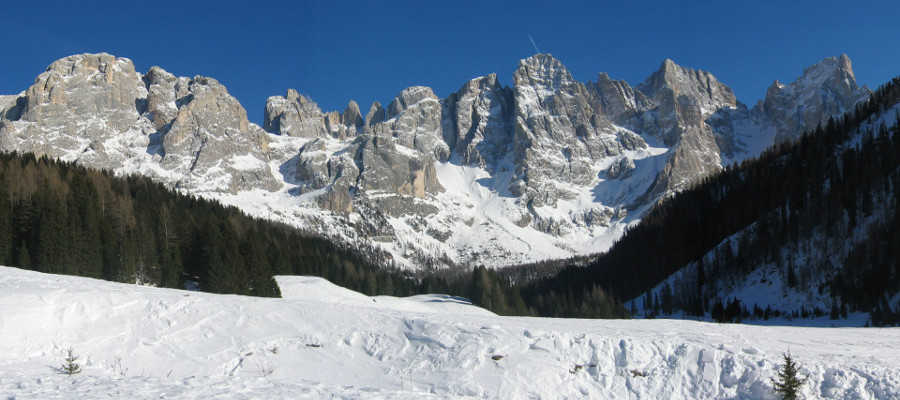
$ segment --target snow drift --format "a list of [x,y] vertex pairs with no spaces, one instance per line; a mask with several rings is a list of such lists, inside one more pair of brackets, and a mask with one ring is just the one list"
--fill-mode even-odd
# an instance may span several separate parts
[[[775,398],[770,386],[783,352],[790,350],[810,381],[803,389],[807,398],[854,399],[896,399],[900,392],[900,329],[836,329],[726,325],[667,320],[613,321],[499,317],[454,297],[431,295],[409,298],[369,297],[337,287],[318,278],[278,277],[283,299],[265,299],[136,286],[75,277],[56,276],[0,266],[0,392],[7,398],[334,398],[424,399],[430,398],[755,399]],[[69,346],[79,355],[84,372],[69,377],[57,371]]]

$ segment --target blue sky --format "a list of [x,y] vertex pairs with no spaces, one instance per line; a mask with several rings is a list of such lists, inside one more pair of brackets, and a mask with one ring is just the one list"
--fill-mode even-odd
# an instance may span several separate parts
[[793,81],[804,68],[822,59],[846,53],[851,57],[858,81],[874,88],[900,73],[900,6],[894,2],[786,1],[775,2],[680,1],[584,2],[517,1],[505,2],[461,1],[383,1],[361,2],[317,1],[264,2],[120,1],[12,2],[5,4],[0,25],[0,94],[15,94],[26,89],[51,62],[68,55],[87,52],[105,52],[132,59],[141,73],[156,64],[179,76],[206,75],[220,80],[247,109],[251,121],[260,123],[266,98],[293,88],[311,97],[325,110],[343,110],[350,98],[356,100],[365,113],[372,101],[386,103],[407,86],[426,85],[442,98],[459,89],[469,79],[497,72],[503,85],[510,85],[519,60],[536,53],[528,35],[532,36],[541,52],[553,54],[563,62],[578,81],[595,81],[599,71],[636,86],[669,57],[682,66],[710,71],[733,89],[740,100],[751,105],[763,97],[772,80]]

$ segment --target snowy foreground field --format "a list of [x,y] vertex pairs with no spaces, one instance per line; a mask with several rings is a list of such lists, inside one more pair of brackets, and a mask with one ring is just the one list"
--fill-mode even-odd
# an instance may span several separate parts
[[[811,381],[804,387],[805,398],[900,399],[900,329],[763,327],[666,320],[634,321],[578,320],[500,317],[447,296],[418,296],[411,298],[367,297],[316,278],[279,277],[284,299],[260,299],[134,286],[74,277],[48,275],[0,266],[0,399],[106,398],[278,398],[415,399],[444,398],[707,399],[772,399],[771,379],[788,348]],[[81,356],[82,374],[67,376],[58,371],[68,347]]]

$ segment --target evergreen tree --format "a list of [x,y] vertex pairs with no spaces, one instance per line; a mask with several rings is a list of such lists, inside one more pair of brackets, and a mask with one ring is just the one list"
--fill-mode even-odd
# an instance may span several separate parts
[[78,362],[79,356],[75,355],[73,350],[71,347],[66,350],[66,355],[64,359],[64,363],[60,366],[60,371],[68,375],[72,375],[77,374],[81,372],[81,367]]
[[794,361],[790,352],[783,354],[784,364],[777,374],[778,378],[773,380],[774,388],[775,392],[782,397],[783,400],[794,400],[799,399],[800,391],[801,387],[808,381],[808,377],[798,378],[799,367]]

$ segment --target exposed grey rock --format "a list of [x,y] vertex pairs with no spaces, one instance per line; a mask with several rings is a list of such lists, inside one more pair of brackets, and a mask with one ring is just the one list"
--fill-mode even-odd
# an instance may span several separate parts
[[476,164],[482,167],[490,168],[501,158],[510,152],[514,130],[512,121],[513,111],[513,94],[511,90],[500,86],[495,73],[487,76],[471,80],[458,91],[444,100],[443,131],[444,141],[460,156],[462,165]]
[[[110,156],[98,148],[90,149],[90,143],[108,140],[130,129],[140,119],[139,108],[146,96],[146,90],[131,61],[104,53],[72,56],[54,62],[36,79],[34,84],[16,101],[16,105],[5,112],[3,117],[16,122],[4,124],[0,132],[3,150],[13,150],[81,162],[91,167],[108,168]],[[85,152],[92,153],[87,157],[83,157]],[[123,160],[115,156],[117,163]]]
[[657,105],[657,131],[653,133],[667,145],[676,145],[683,130],[690,129],[701,129],[705,127],[705,120],[721,108],[737,106],[737,101],[730,88],[720,82],[709,72],[680,67],[671,60],[665,60],[659,70],[654,73],[644,82],[636,87]]
[[365,118],[365,122],[367,126],[371,126],[381,122],[385,120],[386,114],[380,103],[376,101],[371,105],[370,109]]
[[167,124],[175,119],[178,110],[175,86],[178,80],[175,76],[160,68],[154,65],[144,77],[148,92],[146,113],[156,129],[160,131],[165,131],[168,129]]
[[0,95],[0,119],[13,120],[19,119],[19,115],[24,105],[24,98],[22,98],[23,102],[21,106],[18,103],[20,96],[16,95]]
[[324,114],[324,129],[332,137],[340,140],[344,140],[350,137],[356,136],[364,126],[364,122],[362,118],[357,104],[351,100],[343,114],[336,111],[331,111]]
[[670,156],[664,169],[657,178],[648,195],[647,200],[659,199],[685,189],[701,178],[709,175],[721,169],[721,150],[718,146],[722,140],[717,140],[715,131],[706,123],[708,119],[723,109],[732,109],[739,106],[730,88],[720,82],[710,73],[679,66],[671,60],[665,60],[659,69],[636,88],[657,106],[653,109],[643,113],[630,125],[659,138],[664,144],[670,147]]
[[805,69],[802,76],[788,85],[783,85],[776,80],[768,89],[765,99],[756,105],[752,111],[754,116],[775,127],[776,131],[775,143],[799,138],[804,132],[812,130],[833,116],[840,115],[852,109],[854,105],[869,98],[872,92],[867,86],[859,87],[856,82],[849,57],[843,53],[839,58],[831,57]]
[[[255,188],[274,190],[281,186],[272,175],[267,164],[268,139],[262,129],[248,121],[245,109],[228,93],[224,86],[212,78],[198,76],[188,80],[181,77],[175,85],[178,107],[177,114],[163,137],[162,144],[164,155],[159,165],[187,178],[178,181],[177,186],[194,187],[204,181],[222,179],[227,186],[220,189],[233,192]],[[237,162],[236,157],[252,156],[251,160]]]
[[606,176],[610,179],[626,179],[630,177],[632,172],[636,167],[633,160],[628,157],[623,157],[618,161],[613,164],[609,169]]
[[[144,76],[136,72],[130,60],[105,54],[84,54],[67,57],[53,63],[17,101],[17,105],[2,116],[8,121],[0,124],[0,143],[4,150],[14,150],[65,159],[95,168],[118,169],[141,158],[148,163],[159,163],[163,170],[170,170],[170,174],[151,169],[146,173],[171,185],[192,188],[202,186],[212,190],[233,191],[255,188],[275,189],[279,187],[267,165],[267,139],[261,129],[249,123],[243,108],[218,82],[209,78],[177,78],[155,66]],[[243,156],[252,156],[253,160],[247,159],[235,160]],[[209,187],[211,183],[221,183],[218,187]]]
[[[789,85],[774,84],[765,100],[752,110],[737,101],[730,89],[711,74],[682,67],[667,59],[656,73],[635,87],[600,73],[596,83],[579,84],[556,58],[542,54],[520,61],[512,88],[501,86],[494,74],[471,80],[444,100],[424,86],[405,88],[385,109],[376,101],[364,116],[352,100],[342,112],[323,112],[313,101],[294,90],[267,100],[264,128],[278,137],[249,122],[242,106],[215,79],[176,77],[155,66],[141,77],[128,60],[102,54],[74,56],[54,63],[23,95],[0,97],[0,149],[31,151],[103,168],[144,173],[167,184],[191,190],[234,192],[259,188],[274,190],[288,184],[289,193],[312,199],[318,211],[298,210],[308,227],[329,223],[328,231],[347,240],[392,241],[400,257],[447,257],[469,263],[529,261],[530,248],[558,248],[564,254],[604,250],[575,248],[590,246],[630,213],[686,188],[728,162],[750,156],[767,137],[790,138],[791,132],[810,128],[866,98],[871,91],[856,86],[847,56],[829,59],[806,70],[803,77]],[[448,189],[466,183],[465,193],[446,193],[437,171],[448,172]],[[278,162],[287,182],[276,181],[268,165]],[[547,235],[513,237],[518,228],[535,229]],[[468,234],[486,238],[485,243],[472,243]],[[546,240],[537,247],[533,236]]]
[[347,107],[341,115],[340,123],[347,127],[351,128],[355,131],[363,127],[365,123],[358,105],[354,100],[350,100]]
[[[514,155],[516,174],[509,188],[514,195],[522,196],[533,206],[532,210],[545,205],[554,206],[559,199],[571,199],[577,194],[569,188],[591,184],[597,177],[596,161],[621,154],[624,148],[621,134],[603,114],[599,113],[600,106],[596,100],[596,96],[583,84],[575,81],[560,61],[549,55],[540,54],[521,61],[514,75],[515,124]],[[647,147],[638,136],[627,135],[628,147]]]
[[360,189],[366,192],[381,191],[422,198],[443,190],[437,179],[433,157],[429,154],[423,153],[414,155],[398,149],[392,137],[382,134],[360,136],[356,156],[356,161],[361,171],[358,183]]
[[267,132],[296,137],[311,138],[324,137],[329,131],[325,125],[325,118],[320,108],[312,100],[293,89],[288,89],[286,96],[272,96],[267,100],[264,117],[264,128]]
[[[328,138],[311,141],[300,150],[294,176],[298,181],[300,193],[306,193],[314,190],[325,189],[319,197],[319,204],[324,208],[341,213],[349,213],[355,209],[354,204],[360,204],[367,208],[375,206],[385,214],[400,216],[404,213],[435,212],[434,206],[427,206],[414,201],[443,191],[436,174],[435,159],[447,160],[450,150],[441,137],[441,103],[428,87],[412,87],[403,91],[391,102],[389,118],[380,122],[375,122],[383,112],[376,102],[368,118],[371,124],[366,129],[369,133],[361,134],[350,143]],[[348,129],[362,127],[362,121],[355,103],[351,103],[345,111],[346,118],[339,124]],[[329,146],[339,150],[329,152]]]
[[337,155],[327,153],[327,145],[328,139],[320,138],[307,143],[301,150],[299,155],[295,173],[295,178],[300,182],[299,193],[306,193],[314,190],[327,189],[319,199],[321,207],[335,212],[347,214],[353,211],[353,203],[350,191],[355,188],[359,173],[359,169],[353,159],[351,152],[343,152]]
[[389,107],[389,119],[371,126],[375,136],[384,137],[392,137],[396,144],[415,150],[423,154],[431,155],[442,162],[449,158],[449,148],[443,140],[441,123],[442,113],[441,101],[433,94],[430,88],[418,86],[405,89],[392,101]]
[[655,106],[652,101],[639,91],[634,89],[626,81],[610,79],[607,73],[599,73],[597,83],[593,85],[597,93],[597,99],[599,103],[599,111],[616,123],[622,124],[632,118],[636,113],[648,110]]

